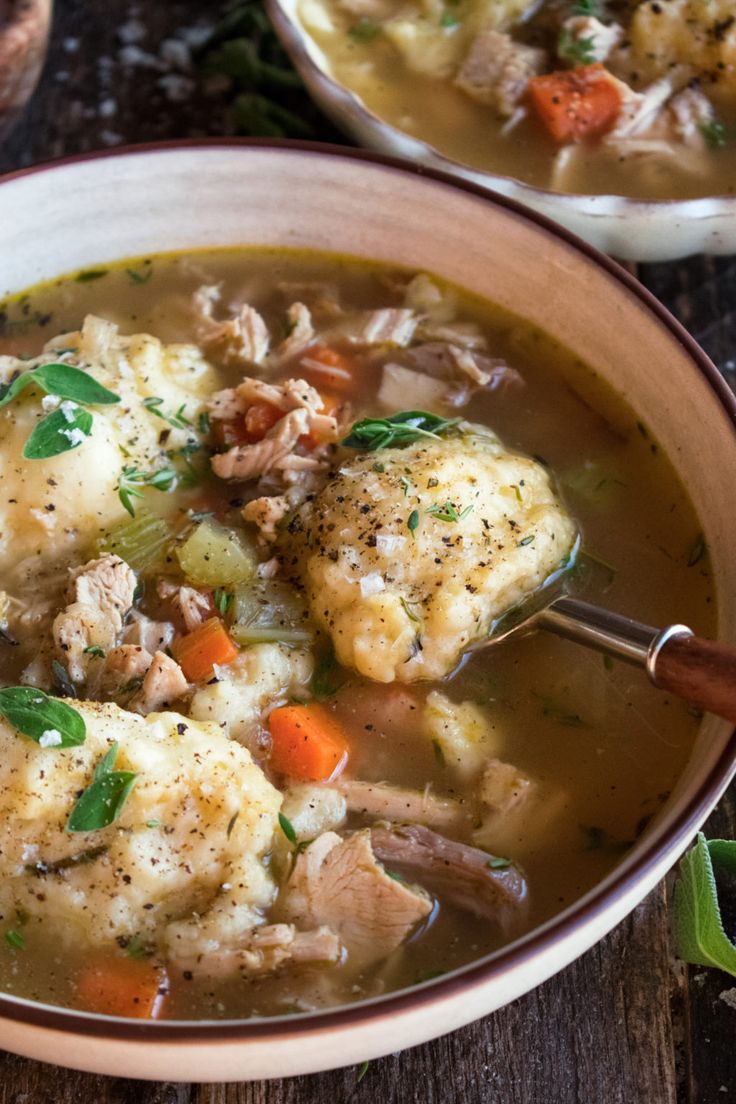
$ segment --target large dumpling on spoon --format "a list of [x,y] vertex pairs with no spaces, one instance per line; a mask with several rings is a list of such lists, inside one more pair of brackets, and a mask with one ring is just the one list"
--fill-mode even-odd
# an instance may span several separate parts
[[569,555],[576,537],[575,526],[554,491],[547,473],[539,463],[508,450],[488,428],[465,424],[447,437],[420,440],[402,448],[387,448],[344,455],[320,492],[298,509],[282,539],[282,556],[290,574],[304,584],[314,619],[331,637],[339,662],[372,679],[383,683],[443,678],[455,667],[465,647],[487,633],[492,620],[538,587]]

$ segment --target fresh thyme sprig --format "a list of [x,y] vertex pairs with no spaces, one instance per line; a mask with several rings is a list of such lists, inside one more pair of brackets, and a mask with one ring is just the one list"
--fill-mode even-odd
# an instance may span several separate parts
[[355,423],[352,427],[350,433],[342,442],[345,447],[367,451],[390,447],[402,447],[421,439],[437,439],[457,426],[463,420],[459,417],[447,419],[435,414],[419,411],[404,411],[385,418],[365,418]]

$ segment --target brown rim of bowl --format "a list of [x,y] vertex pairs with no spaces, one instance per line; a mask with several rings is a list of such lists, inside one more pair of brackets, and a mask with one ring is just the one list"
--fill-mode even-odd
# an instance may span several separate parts
[[[672,825],[664,842],[656,829],[637,860],[621,872],[612,871],[608,888],[595,887],[582,900],[505,948],[442,977],[394,994],[321,1012],[275,1017],[264,1020],[147,1021],[141,1022],[48,1005],[0,993],[0,1018],[77,1035],[125,1040],[177,1042],[256,1039],[285,1034],[293,1036],[364,1022],[450,997],[523,964],[598,916],[610,901],[626,894],[658,863],[664,851],[682,852],[728,781],[736,761],[736,733],[734,729],[715,766]],[[221,149],[261,149],[327,156],[366,162],[394,171],[429,179],[504,208],[591,259],[611,277],[619,282],[677,339],[710,386],[736,430],[736,399],[714,364],[670,312],[645,287],[616,262],[552,220],[506,197],[490,193],[487,189],[436,170],[367,151],[313,142],[263,139],[210,138],[147,143],[70,156],[0,176],[0,186],[30,176],[92,160],[171,151]]]

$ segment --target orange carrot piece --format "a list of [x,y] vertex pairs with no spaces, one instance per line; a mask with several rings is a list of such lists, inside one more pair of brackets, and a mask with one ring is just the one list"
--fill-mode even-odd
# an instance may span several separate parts
[[249,407],[244,416],[246,432],[251,443],[255,443],[261,440],[276,423],[284,416],[282,411],[272,404],[267,402],[256,402]]
[[[303,356],[301,368],[308,381],[319,390],[324,384],[340,392],[351,392],[354,387],[354,376],[356,369],[356,364],[344,354],[328,346],[317,344],[307,349]],[[310,368],[310,361],[319,366]]]
[[530,103],[553,139],[560,144],[580,139],[595,138],[606,132],[614,124],[623,100],[617,86],[600,63],[569,69],[532,78],[529,82],[528,93]]
[[341,730],[326,710],[318,704],[286,706],[274,709],[268,718],[272,741],[270,762],[274,769],[280,773],[307,781],[327,782],[335,778],[344,768],[348,759],[348,745]]
[[187,679],[193,682],[203,681],[211,677],[215,665],[223,666],[232,662],[238,656],[238,649],[228,633],[222,621],[216,617],[212,617],[196,629],[184,636],[172,646],[172,651]]
[[108,955],[96,958],[85,967],[77,983],[76,992],[76,1003],[80,1009],[96,1013],[142,1019],[155,1019],[161,1016],[169,990],[168,976],[164,968],[156,966],[146,960]]

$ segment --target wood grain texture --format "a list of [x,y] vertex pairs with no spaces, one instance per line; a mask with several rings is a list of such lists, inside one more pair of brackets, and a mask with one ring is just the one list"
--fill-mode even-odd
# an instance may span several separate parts
[[[571,967],[512,1005],[460,1031],[420,1047],[372,1063],[359,1085],[355,1067],[318,1075],[250,1084],[212,1085],[153,1084],[81,1074],[0,1053],[0,1104],[305,1104],[663,1104],[720,1104],[736,1100],[736,1013],[719,996],[732,982],[718,971],[686,970],[671,959],[666,890],[661,885],[624,923]],[[10,141],[0,148],[0,172],[54,157],[122,143],[228,132],[223,97],[197,86],[186,101],[173,103],[162,84],[160,69],[122,64],[120,29],[134,14],[144,28],[137,47],[156,58],[166,37],[201,20],[214,21],[229,5],[229,1],[169,0],[134,8],[128,0],[58,0],[49,63],[40,88]],[[732,382],[736,379],[736,258],[698,258],[676,264],[640,267],[639,277],[677,314]],[[706,827],[709,835],[735,835],[734,788]]]
[[689,702],[736,724],[736,649],[694,636],[681,635],[673,638],[664,645],[657,658],[654,673],[656,684]]

